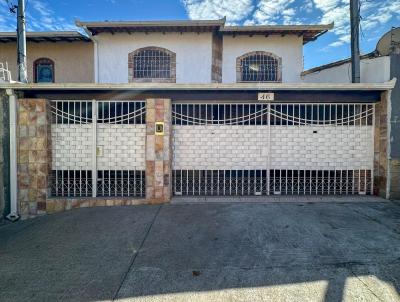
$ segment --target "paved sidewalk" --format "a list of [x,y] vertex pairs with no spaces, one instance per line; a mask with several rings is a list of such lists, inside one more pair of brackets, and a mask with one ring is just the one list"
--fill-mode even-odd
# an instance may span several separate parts
[[400,205],[389,202],[348,202],[344,202],[220,203],[178,204],[158,206],[113,207],[79,209],[0,227],[0,301],[253,301],[400,301]]

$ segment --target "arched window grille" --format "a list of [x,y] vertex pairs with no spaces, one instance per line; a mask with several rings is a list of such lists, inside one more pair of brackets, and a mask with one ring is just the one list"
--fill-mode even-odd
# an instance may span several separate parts
[[129,67],[129,78],[130,82],[175,82],[176,78],[176,54],[164,48],[154,47],[146,47],[144,48],[138,49],[129,54],[129,59],[128,63]]
[[36,60],[35,59],[33,66],[34,82],[37,83],[53,83],[55,82],[54,71],[54,61],[48,58],[40,58]]
[[260,51],[256,51],[249,53],[245,54],[237,58],[237,82],[281,82],[281,58],[271,53]]

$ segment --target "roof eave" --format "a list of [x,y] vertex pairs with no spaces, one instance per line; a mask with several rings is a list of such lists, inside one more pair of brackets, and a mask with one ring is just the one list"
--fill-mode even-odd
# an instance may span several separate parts
[[107,90],[145,91],[176,90],[195,90],[199,91],[212,90],[229,90],[233,91],[238,90],[271,91],[295,90],[302,91],[384,91],[393,89],[396,83],[395,78],[390,81],[382,83],[241,83],[225,84],[221,83],[203,84],[187,84],[165,83],[126,83],[122,84],[92,83],[56,83],[44,84],[30,83],[26,84],[20,83],[0,83],[0,89],[29,90],[97,90]]

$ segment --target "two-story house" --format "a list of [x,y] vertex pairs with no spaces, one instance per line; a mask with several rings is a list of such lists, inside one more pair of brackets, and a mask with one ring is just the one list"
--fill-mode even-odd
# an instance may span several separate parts
[[[225,26],[225,20],[202,21],[76,22],[86,33],[92,47],[85,50],[92,58],[93,82],[65,83],[58,82],[57,70],[63,71],[54,61],[55,83],[0,84],[0,96],[10,111],[10,150],[19,150],[10,153],[11,204],[24,216],[55,212],[76,207],[169,202],[172,196],[231,196],[379,194],[388,197],[388,143],[390,130],[384,122],[394,82],[359,84],[303,83],[301,77],[303,69],[303,45],[316,39],[330,29],[333,25],[305,25]],[[67,61],[76,64],[72,58]]]
[[192,83],[225,83],[248,82],[300,82],[300,76],[303,69],[303,45],[314,40],[320,35],[332,28],[332,24],[328,25],[262,26],[225,26],[225,20],[212,21],[173,21],[111,22],[77,22],[77,25],[83,27],[94,43],[95,73],[96,82],[103,83],[147,82]]

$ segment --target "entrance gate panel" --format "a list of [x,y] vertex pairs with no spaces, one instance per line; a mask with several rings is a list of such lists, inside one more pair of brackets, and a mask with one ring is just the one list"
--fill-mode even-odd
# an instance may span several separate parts
[[240,195],[267,194],[268,186],[266,181],[267,171],[267,165],[266,157],[268,153],[269,130],[268,123],[268,104],[235,104],[231,103],[223,104],[173,104],[173,190],[176,195]]
[[257,195],[280,194],[373,194],[374,124],[374,104],[297,104],[276,104],[240,104],[234,103],[222,104],[174,103],[173,108],[173,144],[174,148],[173,169],[173,190],[175,195]]
[[144,197],[145,190],[145,102],[141,101],[71,101],[55,101],[51,102],[52,118],[51,132],[52,142],[52,165],[51,192],[52,196],[79,197]]

